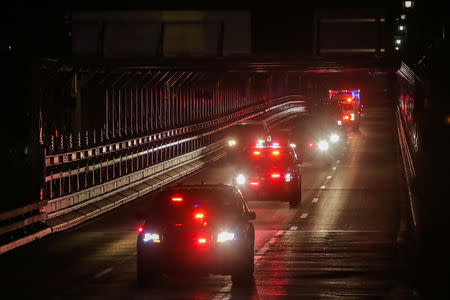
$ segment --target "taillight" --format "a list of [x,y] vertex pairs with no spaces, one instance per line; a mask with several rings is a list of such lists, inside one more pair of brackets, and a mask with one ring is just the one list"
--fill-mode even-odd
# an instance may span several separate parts
[[352,98],[347,98],[347,102],[350,103],[352,102]]
[[261,151],[253,151],[253,156],[260,156],[261,155]]
[[206,238],[198,238],[198,243],[201,244],[206,244],[207,240]]
[[281,174],[277,173],[272,173],[271,176],[272,179],[279,179],[281,176]]
[[313,142],[309,142],[308,145],[309,148],[313,148],[314,144]]
[[273,142],[272,145],[273,148],[277,148],[281,145],[277,142]]
[[255,187],[258,186],[259,186],[259,181],[254,180],[249,182],[250,185]]
[[343,116],[344,121],[345,120],[349,120],[350,118],[350,116],[346,114],[346,115]]
[[173,196],[172,198],[171,196],[171,201],[177,203],[181,202],[183,201],[183,197],[179,196]]
[[141,226],[137,228],[138,233],[142,233],[143,231],[143,226],[142,228]]
[[272,155],[275,156],[279,156],[280,155],[280,151],[272,151]]

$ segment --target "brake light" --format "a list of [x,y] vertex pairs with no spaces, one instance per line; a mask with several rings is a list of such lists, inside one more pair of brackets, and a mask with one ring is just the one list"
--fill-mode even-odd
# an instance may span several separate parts
[[274,148],[278,148],[280,146],[278,142],[274,142],[273,144],[272,142],[272,147]]
[[143,231],[143,227],[138,227],[137,231],[140,233],[144,232]]
[[178,203],[183,201],[183,197],[179,196],[173,196],[172,198],[171,196],[171,201],[174,202]]
[[272,155],[277,156],[279,156],[280,155],[280,151],[272,151]]
[[281,177],[282,176],[278,173],[272,173],[271,176],[273,179],[277,179]]
[[199,238],[198,241],[199,244],[206,244],[207,240],[206,238]]
[[348,115],[344,115],[343,119],[344,117],[344,120],[349,120],[350,118],[350,116]]
[[200,220],[204,218],[204,214],[202,213],[196,213],[194,217],[196,217],[194,218]]
[[257,181],[251,181],[249,184],[253,186],[259,186],[259,182]]
[[259,151],[253,151],[253,155],[256,156],[262,155],[261,154],[261,152]]
[[350,103],[352,102],[352,98],[347,98],[347,102]]
[[309,144],[308,142],[308,147],[311,148],[313,148],[314,144],[315,143],[311,142]]

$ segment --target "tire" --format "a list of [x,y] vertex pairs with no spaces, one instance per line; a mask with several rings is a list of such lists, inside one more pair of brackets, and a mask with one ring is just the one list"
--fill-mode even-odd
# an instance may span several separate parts
[[243,287],[247,287],[252,284],[254,279],[253,275],[254,271],[254,240],[253,240],[250,247],[247,251],[247,254],[245,258],[243,263],[235,269],[231,275],[232,282],[233,286]]
[[289,202],[289,206],[292,208],[297,208],[298,206],[301,202],[302,198],[301,183],[300,184],[297,188],[295,192],[291,196]]
[[137,262],[137,279],[138,287],[141,288],[151,287],[155,282],[157,278],[158,274],[153,270],[150,270],[148,266],[143,260],[143,259],[138,257]]

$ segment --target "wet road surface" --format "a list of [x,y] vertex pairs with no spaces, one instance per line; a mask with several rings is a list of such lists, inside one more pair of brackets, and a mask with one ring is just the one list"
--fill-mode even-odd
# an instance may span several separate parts
[[[140,222],[136,217],[137,213],[145,210],[152,198],[150,194],[125,205],[116,211],[111,212],[69,230],[55,234],[0,256],[2,293],[11,296],[56,299],[241,299],[316,298],[414,298],[414,292],[404,271],[404,262],[398,249],[404,227],[403,184],[397,150],[393,115],[389,110],[378,108],[369,110],[368,116],[362,120],[359,132],[353,132],[344,152],[329,165],[314,161],[303,164],[302,204],[296,210],[275,198],[270,201],[249,201],[249,207],[256,212],[255,271],[254,285],[249,288],[232,287],[230,276],[185,274],[163,278],[157,287],[138,290],[136,279],[136,229]],[[232,166],[225,158],[215,164],[187,178],[185,183],[200,183],[203,179],[209,183],[231,183]]]

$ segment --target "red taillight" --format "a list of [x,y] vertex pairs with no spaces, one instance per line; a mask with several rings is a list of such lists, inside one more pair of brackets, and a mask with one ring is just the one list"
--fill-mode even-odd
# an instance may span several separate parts
[[277,173],[272,173],[271,176],[272,179],[279,179],[281,176],[281,174]]
[[344,120],[349,120],[350,118],[350,116],[348,115],[344,115],[343,119],[344,117]]
[[275,156],[279,156],[280,155],[280,151],[272,151],[272,155]]
[[259,151],[253,151],[253,155],[256,156],[260,156],[261,154],[261,152]]
[[183,201],[183,197],[179,196],[173,196],[172,198],[171,196],[171,201],[174,202],[178,203]]
[[273,148],[277,148],[280,147],[279,143],[277,142],[273,142],[272,145]]
[[313,148],[314,144],[315,143],[311,142],[309,144],[308,142],[308,147],[311,148]]
[[251,181],[248,183],[252,186],[259,186],[259,182],[257,181]]
[[206,244],[207,240],[206,238],[198,238],[198,243],[201,244]]
[[352,102],[352,98],[347,98],[347,102],[349,103]]
[[143,227],[138,227],[137,231],[140,233],[143,232]]

